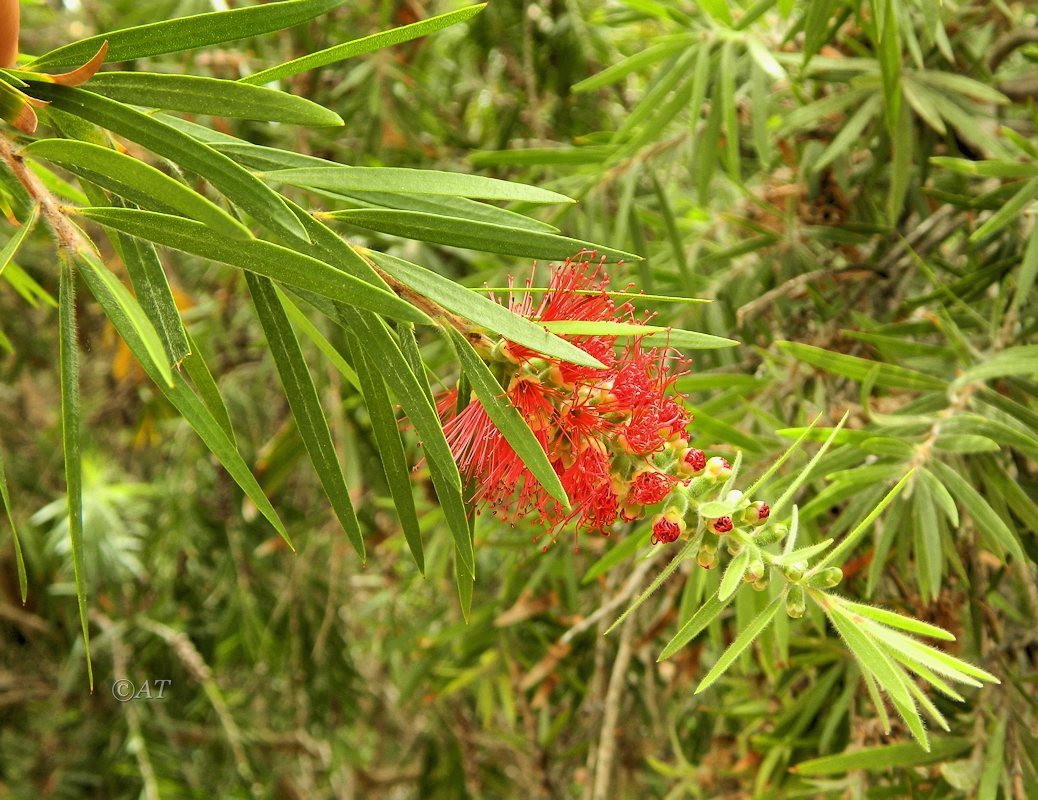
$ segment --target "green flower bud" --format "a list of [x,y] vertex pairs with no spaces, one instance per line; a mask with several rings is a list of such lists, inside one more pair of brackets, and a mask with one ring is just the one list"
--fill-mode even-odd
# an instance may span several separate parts
[[701,545],[697,554],[697,563],[702,567],[706,569],[712,569],[717,563],[716,548],[704,543]]
[[745,580],[748,582],[756,582],[762,579],[766,574],[766,567],[762,559],[758,557],[751,561],[745,574]]
[[743,510],[741,518],[744,524],[760,527],[766,524],[770,515],[770,507],[765,503],[761,501],[755,501]]
[[759,592],[766,590],[770,583],[770,579],[768,575],[764,575],[758,580],[753,582],[752,586],[754,590]]
[[720,482],[725,480],[732,475],[732,469],[730,464],[726,459],[716,456],[708,459],[705,469],[705,476],[716,482]]
[[803,587],[799,585],[791,585],[789,589],[785,602],[786,612],[789,617],[796,619],[802,618],[806,610],[806,604],[805,593]]
[[803,579],[807,569],[807,564],[803,561],[796,561],[784,567],[783,572],[788,581],[793,583],[797,583]]
[[843,572],[841,568],[837,567],[830,567],[811,575],[808,581],[809,585],[814,588],[826,589],[837,586],[843,580]]
[[783,540],[788,534],[788,528],[785,524],[779,523],[766,527],[760,528],[755,531],[755,542],[760,546],[765,546],[776,543]]

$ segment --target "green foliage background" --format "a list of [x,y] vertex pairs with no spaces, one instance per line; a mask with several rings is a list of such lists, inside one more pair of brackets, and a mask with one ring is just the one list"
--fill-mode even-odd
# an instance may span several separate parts
[[[1026,3],[921,0],[498,2],[468,21],[420,40],[286,79],[283,88],[336,111],[347,125],[321,129],[213,119],[214,127],[249,140],[362,166],[432,167],[506,178],[568,194],[580,203],[535,213],[570,236],[647,256],[614,270],[614,286],[714,302],[649,305],[661,322],[740,340],[742,347],[695,353],[694,372],[679,384],[695,408],[695,442],[712,454],[744,453],[744,469],[759,475],[820,411],[819,439],[848,411],[848,422],[798,495],[802,544],[845,535],[912,466],[912,488],[895,499],[848,566],[842,591],[941,625],[959,637],[949,650],[1001,677],[1001,685],[963,691],[965,703],[934,697],[951,726],[925,754],[896,719],[886,737],[852,658],[818,611],[771,628],[708,693],[692,696],[696,684],[763,603],[749,591],[676,657],[657,664],[658,652],[717,585],[718,575],[686,564],[616,632],[600,635],[656,567],[644,527],[540,553],[527,532],[480,517],[476,525],[478,579],[467,624],[457,605],[449,534],[425,473],[414,484],[428,574],[420,576],[399,530],[363,404],[341,375],[304,340],[368,547],[362,567],[311,470],[241,275],[177,255],[173,289],[189,331],[216,376],[243,453],[294,538],[294,556],[147,379],[93,302],[78,305],[83,427],[84,568],[88,578],[96,692],[88,694],[65,519],[56,316],[59,274],[47,237],[37,230],[0,280],[0,430],[8,485],[30,577],[29,603],[21,604],[8,526],[0,539],[0,791],[15,797],[936,797],[1038,797],[1035,685],[1038,535],[1038,306],[1033,292],[1038,265],[1035,10]],[[282,34],[156,59],[142,68],[228,78],[457,6],[358,2]],[[37,53],[99,31],[212,9],[206,2],[111,2],[60,13],[41,3],[24,3],[22,51]],[[350,240],[403,257],[474,287],[526,276],[530,260],[422,243],[350,226]],[[116,679],[172,681],[163,700],[117,703],[109,689]],[[430,335],[419,342],[436,375],[452,376],[451,355]],[[777,498],[808,461],[807,451],[767,487]]]

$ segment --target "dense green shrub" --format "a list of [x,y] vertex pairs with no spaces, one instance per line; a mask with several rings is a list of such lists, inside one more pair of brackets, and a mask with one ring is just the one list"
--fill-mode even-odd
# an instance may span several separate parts
[[[40,4],[24,4],[21,50],[47,54],[1,72],[0,198],[10,223],[0,262],[0,348],[4,527],[0,785],[15,796],[714,797],[1030,797],[1038,794],[1034,713],[1038,427],[1037,228],[1028,216],[1038,195],[1034,14],[1025,4],[943,3],[934,0],[703,2],[532,2],[441,8],[424,23],[410,3],[343,6],[333,0],[295,0],[180,21],[224,3],[95,4],[58,16]],[[614,285],[653,295],[628,298],[694,360],[674,387],[688,398],[694,447],[732,460],[736,473],[693,479],[685,543],[652,545],[652,516],[541,554],[532,524],[475,516],[428,398],[446,386],[472,387],[550,492],[554,474],[523,422],[503,411],[493,383],[514,368],[494,356],[497,334],[572,358],[568,342],[494,310],[473,287],[525,280],[531,259],[559,261],[587,246],[606,257]],[[767,525],[739,524],[758,495],[773,506]],[[728,515],[736,530],[717,540],[711,520]],[[165,28],[112,32],[169,18]],[[915,635],[946,640],[928,650]]]

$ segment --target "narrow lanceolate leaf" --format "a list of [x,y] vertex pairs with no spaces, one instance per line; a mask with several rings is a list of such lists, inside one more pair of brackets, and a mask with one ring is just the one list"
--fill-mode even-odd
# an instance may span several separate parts
[[62,433],[68,509],[68,521],[74,581],[85,651],[89,685],[93,691],[93,677],[90,653],[86,579],[83,560],[83,525],[82,480],[80,444],[80,423],[78,349],[76,325],[74,275],[71,263],[62,256],[60,268],[59,311],[60,328],[59,341]]
[[310,70],[417,38],[470,18],[485,8],[486,2],[436,16],[414,23],[343,43],[255,73],[242,79],[243,83],[262,84]]
[[235,444],[235,435],[228,410],[217,384],[205,360],[188,333],[190,353],[181,363],[181,367],[188,376],[203,404],[222,429],[231,442]]
[[334,305],[329,316],[356,336],[359,346],[365,347],[365,353],[379,369],[387,384],[421,439],[433,484],[447,523],[453,536],[459,563],[458,580],[475,578],[473,546],[462,491],[461,477],[444,435],[438,416],[419,380],[403,355],[393,335],[379,318],[343,305]]
[[447,328],[462,367],[480,403],[515,453],[548,494],[568,510],[570,503],[558,475],[548,459],[544,449],[518,411],[505,394],[497,379],[462,334],[452,328]]
[[780,341],[775,344],[783,351],[797,359],[823,370],[861,382],[869,378],[874,379],[874,385],[881,387],[921,390],[944,390],[947,384],[939,378],[907,368],[863,358],[830,351],[810,345],[785,341]]
[[841,604],[850,611],[884,624],[929,637],[949,641],[955,641],[955,636],[939,627],[884,609],[868,605],[844,600],[840,600]]
[[0,449],[0,500],[3,504],[10,527],[14,546],[18,576],[20,597],[23,606],[27,599],[27,577],[25,563],[17,529],[14,518],[6,478],[3,453]]
[[191,354],[191,346],[171,290],[154,247],[151,243],[123,234],[117,234],[115,242],[127,270],[137,298],[145,314],[159,335],[168,359],[172,364],[178,365]]
[[275,183],[347,193],[357,191],[396,192],[406,194],[423,194],[551,204],[574,202],[571,198],[542,188],[469,174],[387,167],[339,166],[287,169],[261,173],[260,177]]
[[951,493],[969,513],[976,527],[994,543],[1011,554],[1022,563],[1027,563],[1020,541],[1016,534],[1004,521],[981,494],[953,468],[937,460],[931,460],[930,467],[940,478]]
[[840,634],[863,671],[868,671],[880,686],[887,692],[895,706],[923,748],[929,750],[929,742],[923,729],[911,695],[906,685],[907,677],[901,668],[894,663],[871,637],[855,624],[853,618],[838,606],[831,606],[826,609],[829,619]]
[[740,343],[734,340],[693,331],[650,325],[639,325],[620,322],[601,321],[553,320],[539,323],[548,330],[558,334],[589,336],[612,336],[620,338],[640,337],[652,340],[650,345],[664,347],[668,346],[682,349],[715,349],[736,346]]
[[664,648],[657,660],[661,661],[671,656],[697,636],[727,607],[728,603],[720,599],[716,592],[682,627]]
[[201,223],[169,215],[133,209],[90,207],[75,210],[77,214],[119,231],[179,250],[234,266],[333,299],[410,322],[423,323],[431,322],[425,314],[390,292],[376,287],[323,262],[294,250],[260,240],[229,240],[218,235]]
[[926,750],[916,744],[908,743],[882,746],[851,751],[804,761],[791,768],[792,772],[802,776],[815,776],[838,775],[854,770],[885,771],[890,769],[914,767],[951,759],[973,747],[973,742],[967,738],[945,738],[934,742],[932,750]]
[[235,481],[289,546],[294,550],[286,529],[254,476],[221,423],[193,392],[180,372],[173,372],[173,385],[168,385],[149,355],[139,330],[125,317],[117,315],[110,318],[118,334],[141,364],[147,374],[167,399],[193,428],[207,447],[216,457]]
[[163,384],[170,387],[173,382],[171,367],[162,340],[138,302],[124,285],[103,263],[97,256],[87,250],[81,250],[76,255],[81,267],[80,274],[106,315],[116,328],[127,327],[132,328],[141,344],[141,353],[134,353],[139,359],[143,358],[149,363],[142,366],[152,366]]
[[354,209],[321,214],[321,218],[334,218],[360,227],[416,240],[482,251],[529,258],[564,259],[582,250],[592,250],[611,261],[640,259],[637,255],[558,235],[472,220],[436,214],[398,210],[370,209]]
[[286,2],[266,3],[229,11],[221,11],[177,18],[100,34],[55,49],[31,61],[29,66],[36,70],[78,65],[89,59],[106,40],[109,46],[106,62],[111,63],[201,47],[271,32],[294,26],[327,12],[341,4],[344,0],[290,0]]
[[744,547],[729,563],[722,578],[718,592],[718,599],[723,602],[727,602],[739,587],[750,562],[751,552],[750,547]]
[[698,694],[704,691],[723,675],[735,661],[750,645],[771,621],[775,616],[785,597],[779,593],[758,616],[754,618],[725,651],[701,682],[694,693]]
[[957,388],[974,382],[987,380],[1000,377],[1024,375],[1038,375],[1038,345],[1021,345],[1004,350],[987,359],[983,362],[967,369],[954,382],[953,387]]
[[337,114],[307,99],[260,86],[251,86],[244,83],[200,76],[138,72],[107,72],[96,75],[90,83],[90,90],[115,100],[135,105],[198,114],[312,126],[341,126],[345,123]]
[[388,391],[380,370],[362,346],[352,345],[353,360],[380,460],[407,545],[420,571],[425,574],[424,550],[406,456],[398,425]]
[[14,257],[33,226],[38,216],[38,206],[34,206],[29,217],[8,240],[0,251],[0,275],[4,270]]
[[323,488],[341,525],[361,559],[365,560],[365,548],[359,524],[337,456],[331,434],[317,391],[305,362],[303,354],[275,286],[269,279],[247,272],[246,279],[261,323],[299,432]]
[[281,197],[240,165],[207,145],[151,116],[118,102],[81,89],[36,83],[32,87],[34,94],[51,103],[53,107],[85,119],[139,144],[193,172],[203,176],[233,203],[272,231],[308,242],[304,229]]
[[503,306],[436,273],[398,258],[370,251],[365,254],[387,273],[412,289],[443,307],[516,343],[523,345],[543,354],[584,366],[603,369],[602,363],[571,343],[547,332],[536,324],[512,312]]
[[237,238],[252,237],[247,228],[218,206],[183,184],[150,165],[114,149],[86,142],[66,139],[44,139],[29,144],[22,152],[35,158],[42,158],[84,179],[149,210],[182,215],[204,223],[223,234]]
[[835,561],[841,561],[845,559],[865,534],[873,522],[900,493],[903,488],[914,473],[914,468],[901,478],[898,482],[855,529],[844,538],[839,545],[826,556],[814,569],[819,570]]

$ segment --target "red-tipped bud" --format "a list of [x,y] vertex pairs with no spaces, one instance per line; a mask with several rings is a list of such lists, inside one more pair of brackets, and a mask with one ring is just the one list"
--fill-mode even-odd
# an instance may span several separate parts
[[701,450],[694,448],[690,448],[685,454],[682,460],[685,469],[693,476],[698,476],[702,474],[706,466],[707,461],[705,453]]
[[709,522],[709,526],[712,531],[718,534],[722,534],[730,532],[734,527],[733,522],[730,516],[723,516]]
[[712,457],[707,462],[704,469],[706,476],[715,481],[720,481],[725,480],[732,475],[731,465],[727,460],[721,457]]
[[670,515],[658,515],[655,520],[653,525],[652,544],[668,544],[677,540],[681,536],[685,529],[684,522],[679,518],[675,518]]
[[756,501],[743,510],[742,519],[743,523],[757,527],[763,526],[767,521],[770,516],[770,507],[765,503],[761,501]]

